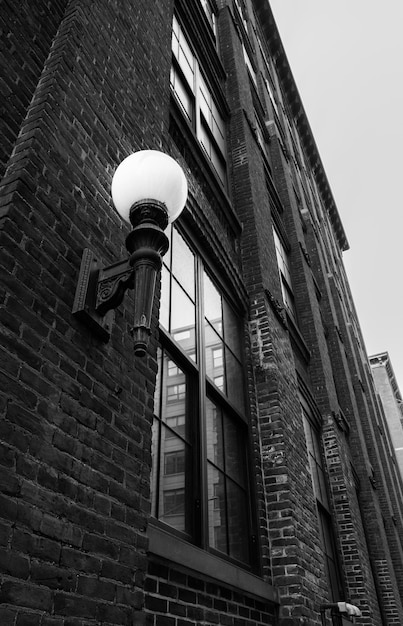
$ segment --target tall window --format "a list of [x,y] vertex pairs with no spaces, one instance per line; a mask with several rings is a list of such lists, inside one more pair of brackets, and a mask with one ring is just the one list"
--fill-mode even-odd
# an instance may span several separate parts
[[288,253],[277,231],[273,226],[273,231],[276,253],[278,266],[279,270],[283,301],[287,311],[295,323],[297,322],[296,310],[294,300],[292,286],[289,259]]
[[245,28],[246,32],[248,32],[248,29],[247,20],[245,16],[244,11],[243,0],[234,0],[239,16]]
[[185,32],[175,16],[173,20],[172,47],[173,59],[171,70],[171,88],[184,114],[194,130],[198,139],[222,184],[226,185],[226,158],[225,135],[225,122],[216,104],[213,92],[207,81],[202,68]]
[[152,514],[187,539],[207,550],[215,551],[244,563],[249,563],[250,512],[247,465],[247,440],[248,432],[245,414],[244,381],[241,345],[242,321],[230,304],[227,298],[210,277],[201,258],[194,253],[176,229],[172,229],[170,252],[163,266],[161,312],[161,346],[159,353],[153,434]]
[[304,407],[302,408],[304,423],[313,487],[317,505],[319,527],[324,555],[327,575],[331,600],[335,602],[340,600],[343,596],[340,573],[337,559],[332,521],[324,470],[323,459],[320,447],[319,432],[312,424]]
[[212,31],[215,37],[217,36],[216,19],[215,11],[210,0],[200,0],[209,23]]

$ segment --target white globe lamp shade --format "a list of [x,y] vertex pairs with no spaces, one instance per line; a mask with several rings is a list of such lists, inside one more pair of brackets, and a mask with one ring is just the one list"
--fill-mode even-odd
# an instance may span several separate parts
[[155,200],[161,202],[166,206],[169,222],[174,221],[184,208],[187,198],[188,189],[186,177],[182,169],[176,161],[167,154],[154,150],[144,150],[132,154],[125,158],[117,168],[113,177],[111,187],[111,192],[114,205],[123,219],[130,222],[130,209],[137,202],[147,200]]

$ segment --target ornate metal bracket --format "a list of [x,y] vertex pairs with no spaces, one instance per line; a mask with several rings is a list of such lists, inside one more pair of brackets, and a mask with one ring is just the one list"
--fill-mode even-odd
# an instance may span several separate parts
[[101,267],[93,252],[86,248],[83,252],[76,293],[72,312],[76,317],[85,323],[105,342],[109,341],[113,317],[113,311],[122,301],[126,289],[131,288],[133,283],[133,270],[128,259],[111,265],[107,267]]

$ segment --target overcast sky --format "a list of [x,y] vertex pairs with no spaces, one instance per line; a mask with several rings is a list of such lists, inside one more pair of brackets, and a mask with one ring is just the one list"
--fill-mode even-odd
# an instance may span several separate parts
[[402,274],[403,248],[402,244],[403,210],[403,0],[270,0],[282,41],[315,138],[350,246],[343,256],[368,354],[388,351],[401,393],[403,393],[403,295]]

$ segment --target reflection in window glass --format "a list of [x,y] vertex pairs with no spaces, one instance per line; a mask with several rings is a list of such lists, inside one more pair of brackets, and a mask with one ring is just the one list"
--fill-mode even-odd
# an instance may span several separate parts
[[288,312],[294,321],[296,323],[297,318],[291,279],[290,265],[289,256],[275,228],[273,226],[273,233],[275,245],[277,261],[279,272],[283,301]]
[[209,536],[212,547],[225,553],[234,558],[244,561],[248,561],[248,544],[245,540],[248,526],[247,513],[246,470],[244,446],[244,433],[240,426],[209,399],[207,399],[206,421],[208,472],[209,516]]
[[170,81],[171,87],[175,94],[188,121],[191,122],[194,115],[193,110],[193,98],[189,90],[176,69],[172,66],[170,76]]
[[243,372],[242,364],[227,347],[225,350],[225,371],[226,393],[231,402],[239,411],[243,412],[245,408],[244,387],[238,383],[242,380]]
[[246,458],[247,429],[244,420],[244,372],[242,364],[242,321],[232,308],[223,289],[219,288],[206,272],[202,259],[194,254],[182,235],[172,229],[171,264],[164,267],[163,278],[163,310],[162,323],[169,334],[160,333],[164,348],[159,353],[158,372],[155,397],[155,414],[153,427],[152,513],[155,517],[181,532],[198,545],[210,548],[239,561],[249,563],[250,514]]
[[171,311],[171,322],[170,329],[173,334],[178,332],[189,331],[194,337],[195,321],[195,306],[191,299],[186,294],[177,282],[173,279],[172,286]]
[[206,15],[211,28],[215,36],[216,36],[216,17],[211,3],[210,0],[201,0],[202,5]]
[[223,351],[222,347],[218,348],[214,348],[212,351],[213,370],[217,370],[218,368],[222,368],[223,364]]
[[186,353],[196,356],[196,349],[195,316],[196,312],[195,303],[195,278],[194,255],[181,236],[174,230],[171,239],[172,271],[170,272],[167,267],[163,266],[162,276],[161,325],[168,330]]
[[[207,84],[202,67],[189,45],[184,32],[175,16],[173,22],[172,47],[173,59],[171,75],[171,88],[185,115],[192,126],[200,143],[203,147],[208,158],[214,167],[222,184],[226,186],[226,168],[225,121],[216,104],[217,97],[214,90]],[[210,4],[205,0],[204,7],[211,26],[215,28],[215,17]]]
[[[159,350],[158,357],[159,366],[156,384],[155,401],[155,414],[153,422],[153,441],[152,452],[153,458],[151,482],[152,486],[152,514],[156,517],[181,531],[187,531],[189,521],[184,504],[185,500],[185,494],[190,490],[190,475],[187,470],[191,457],[191,446],[188,440],[186,424],[187,378],[185,373],[170,355]],[[171,384],[173,376],[168,375],[175,369],[176,384]]]
[[218,332],[221,332],[222,326],[222,316],[221,295],[206,273],[204,273],[204,305],[205,317]]
[[164,506],[165,518],[169,516],[174,516],[180,518],[184,515],[185,505],[185,493],[184,489],[175,489],[171,490],[166,490],[164,493]]
[[239,317],[236,314],[224,298],[223,302],[224,334],[226,343],[239,360],[242,356],[241,348],[242,342],[242,331]]
[[182,237],[176,229],[173,229],[172,236],[172,242],[175,252],[172,259],[172,272],[178,282],[194,302],[195,296],[195,278],[194,255]]

